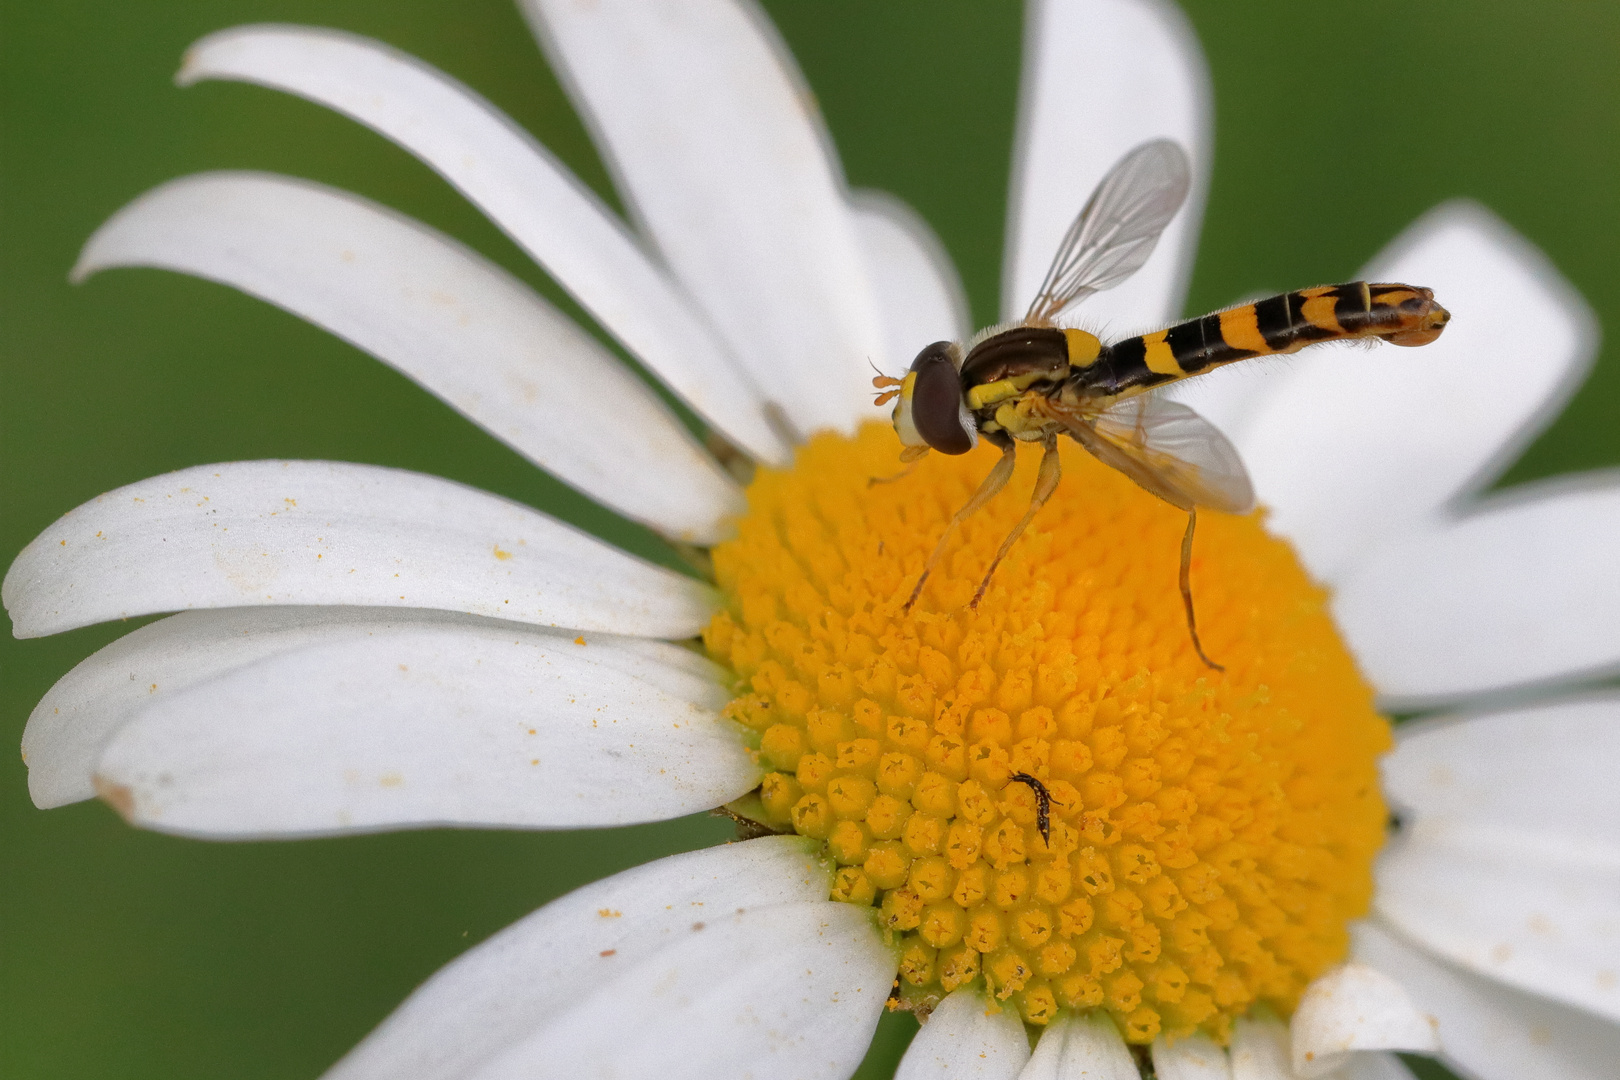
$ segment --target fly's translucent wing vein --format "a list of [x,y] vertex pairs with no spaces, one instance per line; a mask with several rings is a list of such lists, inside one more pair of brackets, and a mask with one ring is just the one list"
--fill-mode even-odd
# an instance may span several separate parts
[[1245,513],[1255,506],[1254,490],[1235,446],[1215,427],[1187,406],[1152,395],[1138,395],[1118,401],[1093,416],[1073,419],[1067,426],[1089,451],[1154,494],[1182,508],[1203,507],[1229,513]]
[[1066,233],[1038,293],[1025,316],[1026,323],[1048,323],[1076,301],[1121,283],[1148,261],[1160,235],[1182,206],[1191,186],[1191,167],[1186,154],[1176,142],[1163,139],[1146,142],[1130,152],[1106,175]]

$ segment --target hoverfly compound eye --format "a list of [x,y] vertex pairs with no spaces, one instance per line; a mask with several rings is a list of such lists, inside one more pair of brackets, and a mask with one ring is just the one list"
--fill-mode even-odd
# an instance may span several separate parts
[[894,415],[894,425],[903,443],[909,446],[926,446],[945,454],[958,455],[971,450],[977,443],[977,427],[966,407],[956,360],[959,350],[952,342],[940,341],[927,346],[917,356],[904,380]]

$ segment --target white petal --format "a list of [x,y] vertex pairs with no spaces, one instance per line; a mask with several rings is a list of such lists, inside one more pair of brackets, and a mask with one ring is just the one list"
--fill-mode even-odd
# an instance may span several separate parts
[[587,5],[564,0],[525,0],[523,7],[597,143],[632,214],[767,395],[803,434],[823,427],[848,431],[871,413],[869,360],[884,354],[882,328],[836,156],[802,76],[765,16],[748,0],[601,0]]
[[356,626],[386,630],[396,626],[471,620],[451,613],[336,607],[239,608],[184,613],[144,626],[120,638],[80,662],[50,689],[31,713],[22,738],[22,756],[27,764],[30,794],[36,806],[46,809],[94,797],[94,767],[110,737],[148,704],[260,659],[351,633]]
[[[521,637],[552,633],[571,643],[577,638],[571,631],[550,631],[445,612],[332,606],[310,607],[233,608],[182,613],[135,630],[88,657],[60,679],[33,710],[22,738],[22,751],[29,770],[29,790],[37,807],[49,808],[94,797],[94,768],[110,738],[126,723],[153,702],[264,658],[363,633],[382,633],[405,627],[505,627]],[[593,633],[588,638],[589,658],[608,669],[635,677],[675,697],[717,712],[730,700],[719,668],[691,651],[669,643]]]
[[1620,529],[1620,471],[1611,470],[1523,486],[1489,500],[1461,520],[1392,539],[1367,552],[1339,586],[1332,606],[1350,645],[1386,701],[1409,707],[1461,695],[1476,695],[1521,684],[1613,671],[1620,666],[1620,565],[1614,558],[1614,537]]
[[1370,920],[1354,927],[1354,951],[1358,958],[1398,979],[1423,1011],[1438,1018],[1444,1062],[1455,1063],[1465,1075],[1485,1080],[1613,1080],[1616,1061],[1620,1061],[1620,1026],[1579,1010],[1513,990],[1438,961]]
[[1230,1048],[1231,1080],[1296,1080],[1291,1063],[1291,1039],[1288,1026],[1273,1016],[1259,1018],[1241,1017],[1235,1022]]
[[348,115],[401,145],[449,180],[545,268],[597,320],[680,397],[740,445],[764,461],[785,462],[785,447],[764,421],[760,394],[692,303],[602,203],[526,132],[475,93],[433,68],[377,42],[332,30],[287,26],[245,26],[207,36],[190,48],[176,80],[183,86],[207,79],[238,79],[294,93]]
[[707,1080],[717,1077],[788,1076],[817,1080],[843,1080],[860,1064],[881,1014],[896,967],[895,958],[882,943],[868,911],[824,900],[726,913],[636,966],[627,965],[620,978],[581,994],[574,1006],[553,1016],[539,1031],[474,1074],[482,1080],[528,1080],[535,1075],[637,1077]]
[[[325,1080],[397,1080],[454,1080],[472,1075],[508,1048],[517,1045],[595,986],[610,985],[640,964],[696,933],[692,926],[745,909],[772,909],[824,899],[831,884],[827,869],[813,856],[811,843],[795,837],[769,837],[665,858],[604,879],[548,904],[474,948],[436,973],[327,1075]],[[627,1034],[634,1024],[616,1025]]]
[[135,824],[164,831],[218,837],[292,836],[440,825],[541,828],[612,826],[672,818],[722,805],[756,786],[761,772],[746,747],[741,731],[706,705],[675,695],[619,669],[605,643],[582,646],[563,636],[508,623],[464,618],[350,625],[149,702],[111,734],[95,765],[95,790]]
[[1102,1010],[1094,1010],[1083,1016],[1063,1014],[1042,1032],[1029,1062],[1018,1080],[1139,1080],[1140,1075],[1130,1051],[1110,1018]]
[[1620,814],[1620,789],[1612,775],[1620,754],[1620,699],[1612,696],[1448,723],[1429,722],[1403,733],[1397,751],[1384,760],[1386,791],[1410,821],[1379,861],[1377,908],[1389,921],[1422,946],[1482,975],[1620,1020]]
[[1620,760],[1620,697],[1611,692],[1506,712],[1418,721],[1398,727],[1396,748],[1383,762],[1384,790],[1390,801],[1404,814],[1425,821],[1472,824],[1495,829],[1517,828],[1601,851],[1620,842],[1620,786],[1613,783],[1615,762]]
[[1013,167],[1001,306],[1004,319],[1021,318],[1038,289],[1061,238],[1104,174],[1135,146],[1157,137],[1175,139],[1192,158],[1193,187],[1185,207],[1164,233],[1149,262],[1125,284],[1088,300],[1077,311],[1085,324],[1116,337],[1166,325],[1180,314],[1197,242],[1211,160],[1212,93],[1202,51],[1186,17],[1167,0],[1035,0],[1027,6],[1017,145]]
[[1023,1022],[1015,1009],[1005,1006],[992,1013],[981,993],[964,989],[950,993],[933,1011],[910,1044],[894,1076],[894,1080],[1015,1080],[1031,1057]]
[[670,694],[698,703],[714,711],[720,711],[734,697],[728,688],[735,676],[692,649],[670,642],[634,637],[595,633],[572,636],[568,630],[555,631],[577,642],[582,641],[593,649],[593,655],[604,665],[648,682]]
[[872,358],[875,364],[889,374],[900,375],[924,346],[938,340],[966,341],[972,334],[966,297],[959,276],[942,243],[924,219],[904,201],[883,191],[861,190],[852,194],[858,229],[879,302],[888,348],[885,356]]
[[1233,1074],[1226,1050],[1205,1035],[1197,1034],[1169,1043],[1161,1036],[1152,1045],[1152,1060],[1158,1080],[1233,1080]]
[[1435,1051],[1439,1045],[1433,1020],[1420,1011],[1399,982],[1367,964],[1348,963],[1332,969],[1310,983],[1291,1021],[1293,1069],[1302,1080],[1323,1076],[1347,1063],[1352,1052],[1371,1050]]
[[1413,940],[1468,969],[1516,987],[1587,1009],[1620,1022],[1620,848],[1595,851],[1558,843],[1533,833],[1435,825],[1419,821],[1380,859],[1378,911]]
[[604,505],[680,540],[713,544],[743,507],[740,492],[648,387],[573,322],[505,271],[439,233],[345,192],[268,174],[212,173],[181,178],[149,192],[113,216],[88,242],[73,273],[76,280],[112,266],[156,266],[217,280],[268,300],[344,338],[401,371],[542,467]]
[[435,608],[536,623],[645,636],[680,638],[696,635],[714,607],[713,592],[691,578],[648,564],[527,507],[435,477],[379,467],[329,462],[265,461],[199,466],[146,480],[112,491],[66,514],[34,540],[14,561],[0,590],[18,637],[34,637],[117,618],[184,609],[276,604],[337,604]]
[[1307,352],[1242,433],[1239,445],[1262,500],[1274,508],[1271,527],[1294,541],[1313,574],[1332,583],[1340,581],[1372,543],[1433,522],[1448,504],[1487,485],[1560,410],[1591,367],[1597,344],[1596,321],[1581,298],[1539,251],[1484,208],[1472,202],[1441,204],[1407,229],[1362,271],[1364,279],[1428,286],[1454,317],[1439,341],[1417,349],[1381,345],[1370,352],[1339,348]]

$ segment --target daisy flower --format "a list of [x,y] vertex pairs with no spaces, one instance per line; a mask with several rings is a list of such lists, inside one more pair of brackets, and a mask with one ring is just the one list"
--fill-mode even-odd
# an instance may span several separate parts
[[[23,740],[32,797],[43,808],[99,796],[138,826],[210,838],[289,837],[425,826],[604,828],[725,806],[755,839],[651,862],[558,899],[450,963],[334,1068],[330,1077],[848,1076],[887,1005],[929,1017],[900,1067],[901,1077],[1289,1078],[1402,1075],[1394,1050],[1435,1052],[1468,1076],[1604,1077],[1620,1057],[1614,699],[1595,696],[1485,714],[1478,702],[1611,670],[1620,658],[1620,585],[1606,551],[1620,508],[1612,475],[1482,493],[1582,379],[1597,337],[1583,303],[1538,253],[1478,205],[1439,206],[1373,259],[1364,277],[1429,285],[1456,317],[1438,344],[1213,374],[1183,392],[1240,446],[1270,516],[1209,517],[1194,566],[1203,639],[1227,669],[1213,674],[1193,654],[1173,581],[1182,516],[1070,447],[1066,480],[973,610],[966,601],[1022,503],[1014,492],[971,520],[911,611],[903,600],[944,524],[988,468],[987,451],[932,461],[887,484],[899,443],[870,417],[867,362],[896,370],[925,342],[969,333],[956,275],[926,225],[893,197],[848,192],[803,80],[766,19],[742,0],[526,0],[525,11],[595,138],[633,220],[622,223],[521,130],[467,88],[384,45],[329,30],[257,25],[208,36],[188,53],[179,79],[258,82],[333,107],[402,145],[463,191],[712,433],[705,443],[594,338],[479,254],[356,196],[282,176],[220,172],[180,178],[135,200],[89,240],[75,273],[154,265],[223,281],[295,312],[394,366],[567,484],[677,544],[706,580],[650,565],[532,509],[429,476],[338,462],[262,461],[201,466],[127,486],[72,511],[30,544],[7,573],[3,597],[19,637],[170,611],[80,663],[37,706]],[[1208,76],[1180,12],[1153,0],[1049,0],[1032,4],[1004,278],[1008,316],[1022,311],[1066,225],[1104,170],[1145,139],[1174,138],[1194,161],[1194,195],[1141,272],[1085,309],[1102,328],[1163,326],[1179,313],[1210,161]],[[1393,734],[1374,708],[1454,711]]]

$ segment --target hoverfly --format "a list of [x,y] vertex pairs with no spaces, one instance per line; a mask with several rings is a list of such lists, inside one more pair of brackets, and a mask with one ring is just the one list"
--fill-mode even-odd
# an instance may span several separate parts
[[1236,450],[1221,432],[1187,407],[1149,392],[1155,388],[1247,357],[1294,352],[1309,344],[1352,338],[1416,347],[1437,339],[1450,317],[1425,287],[1357,282],[1295,291],[1179,323],[1170,328],[1108,344],[1085,330],[1057,326],[1057,318],[1078,301],[1122,282],[1144,264],[1189,191],[1191,174],[1186,154],[1171,140],[1155,140],[1134,148],[1104,177],[1064,236],[1038,293],[1020,322],[983,329],[965,348],[954,342],[938,341],[921,350],[903,379],[878,376],[879,405],[897,397],[892,423],[904,446],[902,461],[912,462],[932,450],[954,455],[968,452],[982,437],[1002,450],[1001,458],[972,497],[950,520],[904,607],[910,610],[956,528],[1000,491],[1012,475],[1017,444],[1038,443],[1044,450],[1029,508],[1000,546],[971,602],[976,608],[999,564],[1061,480],[1056,438],[1066,433],[1102,462],[1189,515],[1181,547],[1179,583],[1192,644],[1206,666],[1224,671],[1206,655],[1199,640],[1190,585],[1190,562],[1198,508],[1243,514],[1255,506],[1254,490]]

